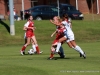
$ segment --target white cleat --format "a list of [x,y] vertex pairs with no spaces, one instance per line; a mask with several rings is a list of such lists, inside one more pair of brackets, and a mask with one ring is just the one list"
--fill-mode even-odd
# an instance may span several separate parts
[[22,51],[20,51],[21,55],[24,55],[24,52]]
[[39,54],[42,54],[43,52],[44,51],[40,51]]

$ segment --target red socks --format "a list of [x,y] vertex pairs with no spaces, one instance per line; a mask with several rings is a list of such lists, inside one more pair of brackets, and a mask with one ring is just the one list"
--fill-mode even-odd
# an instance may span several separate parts
[[40,54],[40,51],[38,46],[37,44],[36,49],[37,53]]
[[22,49],[23,52],[26,48],[26,46],[23,46]]
[[50,58],[53,58],[54,55],[51,51]]

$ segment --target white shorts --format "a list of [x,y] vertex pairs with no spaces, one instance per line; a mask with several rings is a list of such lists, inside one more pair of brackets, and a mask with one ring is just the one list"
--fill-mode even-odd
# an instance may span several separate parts
[[[75,40],[74,35],[71,35],[70,37],[69,35],[66,41],[67,42]],[[65,35],[64,37],[66,37]]]

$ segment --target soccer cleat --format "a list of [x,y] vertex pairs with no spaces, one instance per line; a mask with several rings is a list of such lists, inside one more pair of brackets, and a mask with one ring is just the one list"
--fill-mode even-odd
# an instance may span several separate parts
[[52,58],[50,57],[46,60],[53,60],[53,56]]
[[86,59],[86,55],[84,51],[84,54],[81,54],[80,52],[80,57],[84,57],[82,58]]
[[22,51],[20,51],[21,55],[24,55],[24,52]]
[[42,54],[44,52],[42,51],[38,52],[34,52],[34,54]]
[[61,56],[59,57],[61,58],[65,58],[66,57],[65,54]]
[[24,56],[25,55],[25,51],[23,51]]
[[80,57],[82,57],[83,56],[80,52]]
[[44,51],[40,51],[39,54],[42,54],[43,52]]
[[83,55],[84,59],[86,59],[86,56],[85,51]]

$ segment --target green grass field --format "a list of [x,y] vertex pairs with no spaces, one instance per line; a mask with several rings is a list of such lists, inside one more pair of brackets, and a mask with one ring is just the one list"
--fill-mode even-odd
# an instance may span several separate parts
[[[39,55],[27,55],[21,56],[19,52],[19,48],[20,50],[21,46],[14,46],[0,47],[0,75],[99,75],[100,73],[100,53],[99,46],[100,48],[100,43],[78,43],[86,53],[87,55],[87,59],[80,58],[78,53],[75,51],[71,49],[66,45],[68,44],[63,45],[65,51],[66,57],[65,59],[60,59],[58,58],[58,60],[47,60],[47,57],[48,59],[50,52],[49,54],[50,50],[50,45],[40,45],[41,50],[45,51],[44,52],[43,54]],[[60,57],[59,56],[59,55],[55,55],[55,57]],[[26,52],[27,54],[27,50],[31,47],[29,47],[26,50]]]
[[57,58],[57,60],[47,60],[50,54],[50,47],[52,42],[54,38],[50,38],[51,33],[55,30],[55,26],[51,24],[48,20],[38,21],[34,21],[35,23],[36,29],[35,34],[37,38],[38,43],[40,48],[43,52],[43,54],[37,55],[28,55],[27,52],[31,47],[31,44],[26,50],[26,55],[22,56],[21,54],[20,56],[20,50],[24,43],[24,38],[23,40],[24,33],[23,29],[22,31],[23,25],[26,21],[15,21],[15,36],[11,36],[8,31],[9,31],[9,21],[0,21],[0,75],[100,75],[100,20],[96,18],[93,21],[92,19],[88,20],[89,17],[86,17],[86,19],[82,21],[77,20],[73,20],[72,22],[73,26],[73,28],[72,28],[75,34],[75,38],[77,43],[86,53],[87,57],[86,59],[82,58],[79,57],[79,53],[68,47],[69,46],[65,43],[63,46],[65,52],[66,58],[62,59],[59,58],[59,55],[55,55],[55,58]]

